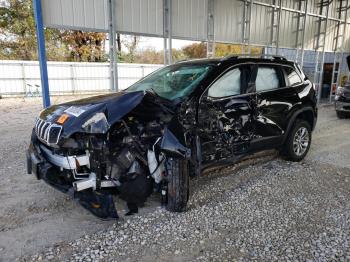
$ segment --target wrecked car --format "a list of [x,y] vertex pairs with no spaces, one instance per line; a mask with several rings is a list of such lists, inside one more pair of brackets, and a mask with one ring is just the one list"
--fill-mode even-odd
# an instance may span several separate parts
[[[335,99],[335,108],[337,116],[337,117],[341,119],[350,117],[350,81],[346,81],[343,86],[338,86],[336,90]],[[346,57],[347,64],[350,71],[350,55]]]
[[224,58],[184,61],[163,68],[147,76],[124,91],[84,99],[52,106],[42,111],[35,122],[27,155],[28,173],[32,173],[54,187],[73,196],[87,209],[100,218],[118,218],[114,203],[114,195],[126,201],[129,210],[127,215],[136,213],[152,193],[159,193],[162,204],[170,211],[178,212],[185,211],[189,196],[189,179],[200,175],[202,170],[209,166],[219,164],[232,164],[258,151],[273,149],[277,149],[291,161],[300,161],[306,156],[311,143],[311,134],[315,126],[317,117],[316,99],[314,86],[298,66],[282,57],[249,57],[232,56]]

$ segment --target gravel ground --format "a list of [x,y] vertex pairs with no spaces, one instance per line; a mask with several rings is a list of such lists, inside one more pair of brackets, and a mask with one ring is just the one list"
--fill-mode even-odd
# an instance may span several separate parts
[[288,162],[269,152],[266,156],[262,155],[256,160],[249,160],[235,166],[209,170],[199,179],[192,182],[193,186],[188,212],[178,214],[170,213],[159,207],[154,200],[150,201],[140,215],[121,219],[116,222],[103,222],[91,216],[71,200],[30,176],[24,176],[24,150],[27,145],[33,118],[40,106],[34,102],[21,102],[17,104],[0,100],[1,123],[0,158],[0,194],[1,198],[0,221],[0,252],[2,260],[12,260],[16,258],[23,261],[60,260],[75,261],[189,261],[275,260],[350,261],[350,139],[350,119],[338,120],[332,107],[320,107],[318,126],[314,133],[311,151],[305,160],[300,163]]

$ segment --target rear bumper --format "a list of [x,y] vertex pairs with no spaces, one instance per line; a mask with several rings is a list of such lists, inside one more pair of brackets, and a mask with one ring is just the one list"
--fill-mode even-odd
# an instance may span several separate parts
[[350,112],[350,102],[336,101],[335,104],[335,110],[338,111],[346,112]]

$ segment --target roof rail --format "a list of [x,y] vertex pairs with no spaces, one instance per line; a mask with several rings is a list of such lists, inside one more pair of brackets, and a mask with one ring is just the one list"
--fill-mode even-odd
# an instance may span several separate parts
[[228,60],[242,58],[242,57],[249,58],[271,58],[273,59],[287,61],[287,59],[283,56],[279,55],[265,54],[258,54],[254,55],[248,54],[239,54],[235,55],[230,55],[222,58],[222,60]]

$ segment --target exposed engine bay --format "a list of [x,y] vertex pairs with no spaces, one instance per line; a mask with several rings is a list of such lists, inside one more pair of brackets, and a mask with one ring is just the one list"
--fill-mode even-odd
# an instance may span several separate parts
[[[77,132],[67,137],[60,137],[57,144],[52,142],[56,125],[38,118],[32,136],[32,142],[29,152],[28,171],[36,174],[39,179],[43,179],[51,185],[66,193],[70,193],[86,208],[94,214],[101,218],[118,218],[113,201],[113,195],[117,195],[126,202],[129,210],[126,216],[138,212],[138,207],[142,207],[152,192],[163,192],[162,199],[163,204],[167,202],[165,193],[167,185],[166,178],[167,174],[165,166],[166,156],[165,152],[174,151],[176,155],[176,147],[186,156],[186,148],[180,144],[168,127],[175,121],[170,107],[159,107],[143,96],[142,102],[135,106],[133,110],[111,125],[106,118],[107,112],[99,112],[83,123],[82,128],[87,132]],[[62,134],[65,128],[64,122]]]

